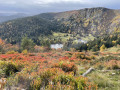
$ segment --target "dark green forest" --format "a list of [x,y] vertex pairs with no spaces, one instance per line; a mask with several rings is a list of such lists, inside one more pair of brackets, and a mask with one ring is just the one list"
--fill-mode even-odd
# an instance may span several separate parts
[[33,40],[34,40],[35,43],[39,45],[40,44],[40,40],[37,38],[40,36],[47,36],[52,34],[52,32],[67,32],[68,29],[66,28],[69,28],[60,23],[60,21],[54,20],[54,21],[38,17],[39,16],[34,16],[32,17],[25,18],[13,20],[2,24],[0,26],[0,35],[3,40],[7,40],[8,42],[12,44],[17,44],[15,43],[21,42],[22,37],[26,36],[26,35]]
[[79,45],[78,49],[77,47],[76,49],[81,51],[84,50],[88,50],[97,51],[101,49],[99,48],[103,45],[105,45],[106,48],[108,48],[118,45],[120,45],[120,33],[116,33],[109,35],[105,35],[101,37],[99,37],[97,38],[92,41],[90,41],[84,44],[84,43]]

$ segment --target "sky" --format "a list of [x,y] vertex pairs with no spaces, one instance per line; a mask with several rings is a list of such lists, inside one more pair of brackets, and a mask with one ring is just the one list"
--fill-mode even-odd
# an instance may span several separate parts
[[21,13],[32,14],[36,14],[50,12],[59,12],[72,10],[76,10],[85,8],[100,7],[104,7],[112,9],[120,9],[120,0],[0,0],[0,13]]

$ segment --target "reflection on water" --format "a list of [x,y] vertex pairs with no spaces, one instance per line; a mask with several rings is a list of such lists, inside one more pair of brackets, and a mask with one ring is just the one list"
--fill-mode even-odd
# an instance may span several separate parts
[[50,47],[54,49],[58,49],[63,47],[63,44],[51,44],[51,46]]

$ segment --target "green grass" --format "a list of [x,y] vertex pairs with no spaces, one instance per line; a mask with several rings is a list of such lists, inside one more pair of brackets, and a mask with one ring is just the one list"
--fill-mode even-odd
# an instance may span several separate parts
[[88,36],[82,37],[78,34],[74,36],[73,34],[65,33],[60,33],[56,32],[58,33],[53,32],[53,37],[55,38],[59,38],[63,41],[61,42],[67,42],[67,40],[72,39],[73,41],[73,43],[78,43],[78,39],[79,39],[82,38],[80,39],[87,41],[95,39],[94,38],[90,33]]
[[120,46],[113,46],[115,47],[108,48],[103,52],[119,52],[120,50]]
[[[99,88],[97,89],[100,90],[119,90],[120,88],[120,80],[119,82],[120,78],[120,73],[119,73],[114,70],[110,71],[106,71],[106,72],[96,70],[96,71],[93,72],[89,74],[88,74],[87,78],[88,77],[90,81],[94,82],[94,84],[97,84]],[[113,74],[114,73],[116,74]]]
[[94,40],[95,37],[90,34],[89,35],[85,37],[81,37],[81,39],[86,41],[93,40]]

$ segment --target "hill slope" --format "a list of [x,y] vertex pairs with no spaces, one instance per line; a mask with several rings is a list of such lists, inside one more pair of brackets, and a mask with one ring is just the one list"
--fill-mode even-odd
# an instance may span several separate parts
[[[13,44],[17,43],[15,42],[20,42],[22,37],[26,36],[26,35],[31,38],[36,42],[37,41],[39,36],[42,35],[51,35],[52,33],[52,31],[59,31],[59,28],[62,28],[61,24],[59,24],[59,22],[54,21],[54,22],[40,17],[34,16],[30,17],[24,18],[14,20],[4,23],[0,25],[0,35],[2,39],[6,39],[9,42]],[[64,29],[63,27],[62,31]]]
[[[73,33],[73,31],[82,35],[87,34],[91,34],[95,36],[101,35],[107,33],[111,33],[109,32],[115,31],[120,29],[119,24],[120,26],[120,10],[115,10],[99,7],[97,8],[89,8],[78,10],[65,12],[57,13],[50,13],[40,14],[41,17],[49,19],[51,19],[53,18],[59,21],[60,21],[67,26],[69,26],[70,29]],[[48,16],[51,16],[51,18],[50,17],[48,18]]]
[[28,36],[36,41],[40,35],[47,35],[53,34],[50,32],[58,32],[74,34],[75,36],[78,35],[81,37],[85,37],[90,35],[94,37],[97,37],[106,34],[114,32],[119,32],[120,28],[120,12],[119,10],[115,10],[99,7],[97,8],[89,8],[78,10],[64,12],[54,13],[45,13],[34,16],[21,19],[18,19],[7,22],[0,25],[0,37],[2,37],[4,39],[8,38],[6,39],[10,42],[14,42],[13,43],[19,42],[24,35],[28,35]]

